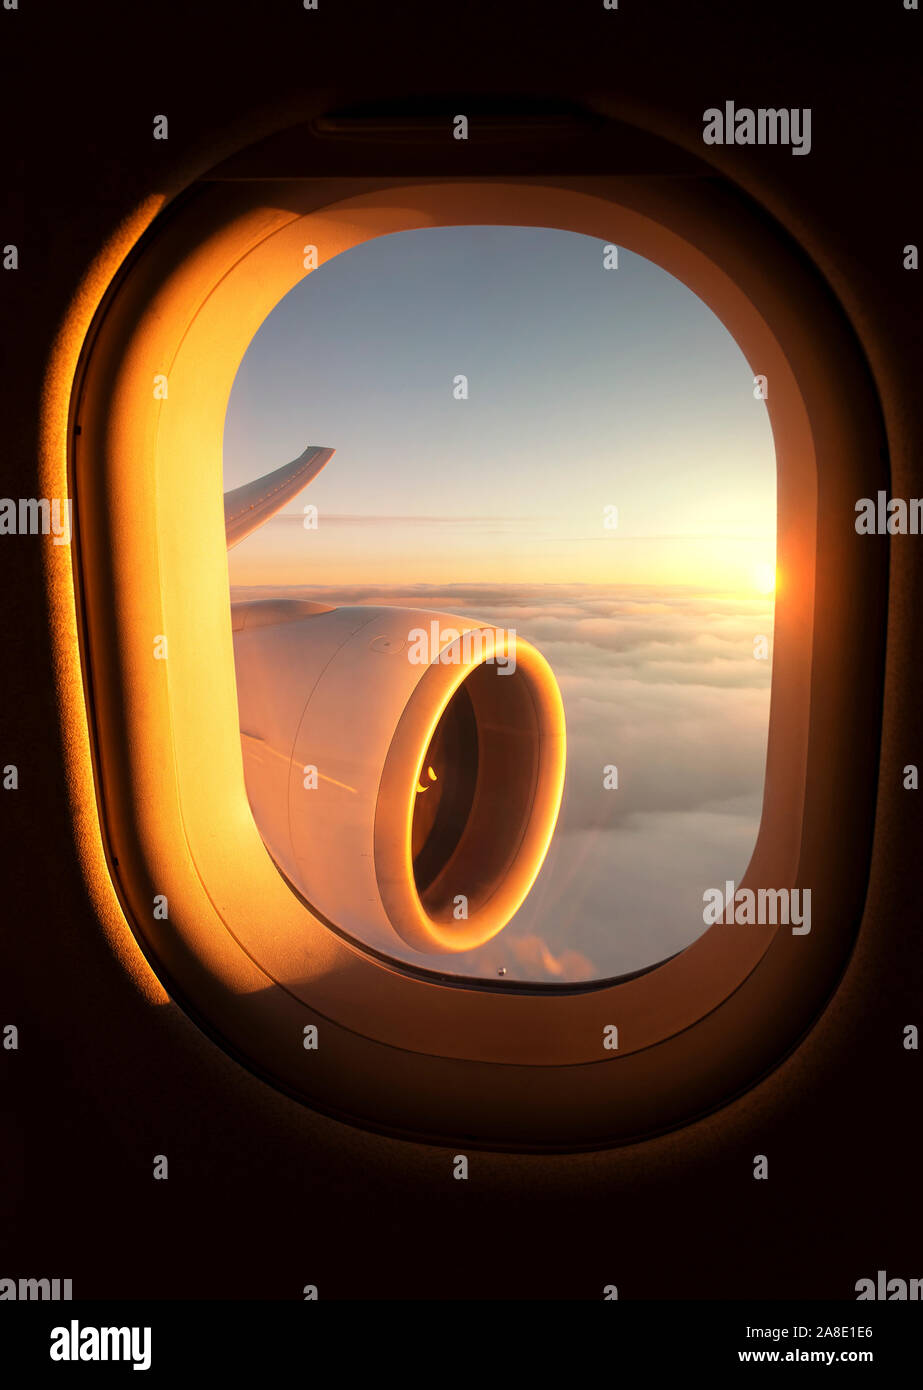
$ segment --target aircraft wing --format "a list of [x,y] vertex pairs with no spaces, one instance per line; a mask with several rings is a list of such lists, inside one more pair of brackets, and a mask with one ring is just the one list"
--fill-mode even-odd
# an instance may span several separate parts
[[323,468],[335,452],[333,448],[309,445],[298,458],[250,483],[224,494],[226,540],[228,550],[247,537],[301,491]]

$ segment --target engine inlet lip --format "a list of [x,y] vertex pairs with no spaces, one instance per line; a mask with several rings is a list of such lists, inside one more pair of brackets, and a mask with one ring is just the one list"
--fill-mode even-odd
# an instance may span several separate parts
[[[551,666],[534,646],[511,633],[485,625],[472,625],[461,635],[446,644],[425,670],[399,720],[384,763],[376,804],[374,834],[374,867],[378,889],[391,926],[405,942],[424,953],[456,953],[476,948],[497,935],[521,906],[542,865],[555,828],[563,791],[566,751],[566,736],[563,703]],[[416,789],[431,740],[455,692],[482,664],[508,662],[514,656],[516,676],[497,676],[498,680],[519,678],[530,696],[538,731],[538,752],[534,797],[517,846],[502,881],[474,907],[467,919],[446,923],[431,916],[418,893],[413,869],[412,832]]]

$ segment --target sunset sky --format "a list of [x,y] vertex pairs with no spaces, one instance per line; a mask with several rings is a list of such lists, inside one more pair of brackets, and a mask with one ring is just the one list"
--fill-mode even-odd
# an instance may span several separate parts
[[[568,232],[526,228],[458,227],[397,234],[362,244],[304,278],[267,319],[244,358],[231,394],[225,429],[225,489],[236,487],[295,458],[310,443],[338,450],[324,471],[283,513],[228,554],[235,597],[282,588],[335,603],[385,603],[460,613],[511,628],[538,647],[552,665],[564,699],[568,744],[564,803],[547,859],[523,907],[494,941],[464,956],[427,958],[399,943],[392,954],[418,965],[488,978],[569,982],[624,974],[664,959],[702,935],[702,893],[744,874],[761,816],[772,662],[754,660],[753,636],[772,634],[776,469],[766,407],[752,396],[753,373],[733,339],[700,300],[665,271],[622,249],[617,270],[603,270],[603,242]],[[619,766],[619,791],[602,789],[604,764]],[[453,400],[453,377],[468,376],[469,400]],[[306,501],[318,506],[318,530],[303,528]],[[615,532],[602,526],[607,506],[619,508]]]
[[[307,275],[278,305],[254,338],[234,382],[224,432],[226,490],[294,459],[310,442],[338,450],[324,472],[282,515],[230,553],[233,583],[683,583],[741,593],[765,590],[775,557],[775,461],[766,407],[752,396],[752,372],[733,339],[706,306],[680,282],[642,257],[620,250],[618,270],[603,269],[603,242],[567,231],[513,227],[450,227],[401,233],[365,242]],[[318,507],[318,530],[303,528],[303,505]],[[469,399],[453,399],[453,379],[468,376]],[[604,529],[605,507],[618,507],[618,528]]]

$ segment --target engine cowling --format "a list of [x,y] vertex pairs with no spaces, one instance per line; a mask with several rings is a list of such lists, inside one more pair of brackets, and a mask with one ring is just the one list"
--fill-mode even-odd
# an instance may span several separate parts
[[245,780],[253,815],[267,848],[296,891],[332,925],[385,953],[399,940],[424,953],[469,951],[499,933],[524,901],[540,869],[553,833],[562,796],[565,762],[565,727],[562,700],[551,668],[536,648],[502,629],[450,614],[393,607],[334,607],[298,600],[267,600],[233,605],[234,644]]

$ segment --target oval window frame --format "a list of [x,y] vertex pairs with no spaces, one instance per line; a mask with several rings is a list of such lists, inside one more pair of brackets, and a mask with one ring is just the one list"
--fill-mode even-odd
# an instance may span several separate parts
[[[96,770],[96,799],[114,887],[154,970],[209,1033],[248,1066],[294,1096],[358,1123],[430,1140],[537,1149],[594,1147],[670,1128],[729,1099],[780,1060],[815,1017],[842,970],[858,925],[870,849],[874,786],[850,816],[849,748],[880,712],[882,662],[863,663],[849,643],[850,624],[883,622],[887,564],[880,548],[855,544],[853,501],[882,485],[884,450],[880,410],[860,347],[834,298],[800,252],[750,201],[718,179],[528,178],[205,182],[157,218],[121,269],[95,320],[73,382],[69,430],[71,495],[76,498],[75,579],[82,614],[81,651]],[[317,245],[319,264],[367,237],[418,227],[463,223],[552,226],[598,236],[652,259],[693,289],[723,321],[756,371],[766,375],[778,468],[778,567],[792,581],[778,595],[764,816],[745,883],[813,887],[813,931],[801,938],[780,929],[716,925],[674,958],[631,978],[572,986],[484,985],[417,972],[363,950],[296,900],[273,866],[250,816],[240,765],[221,495],[223,413],[238,364],[259,324],[304,272],[305,246]],[[156,662],[152,644],[166,635],[168,660]],[[838,843],[831,857],[826,833],[837,813]],[[153,917],[154,897],[167,899],[169,918]],[[318,1027],[318,1049],[304,1047],[304,1029]],[[154,399],[154,379],[168,381],[168,399]],[[605,1047],[610,1025],[618,1027],[618,1050]]]

